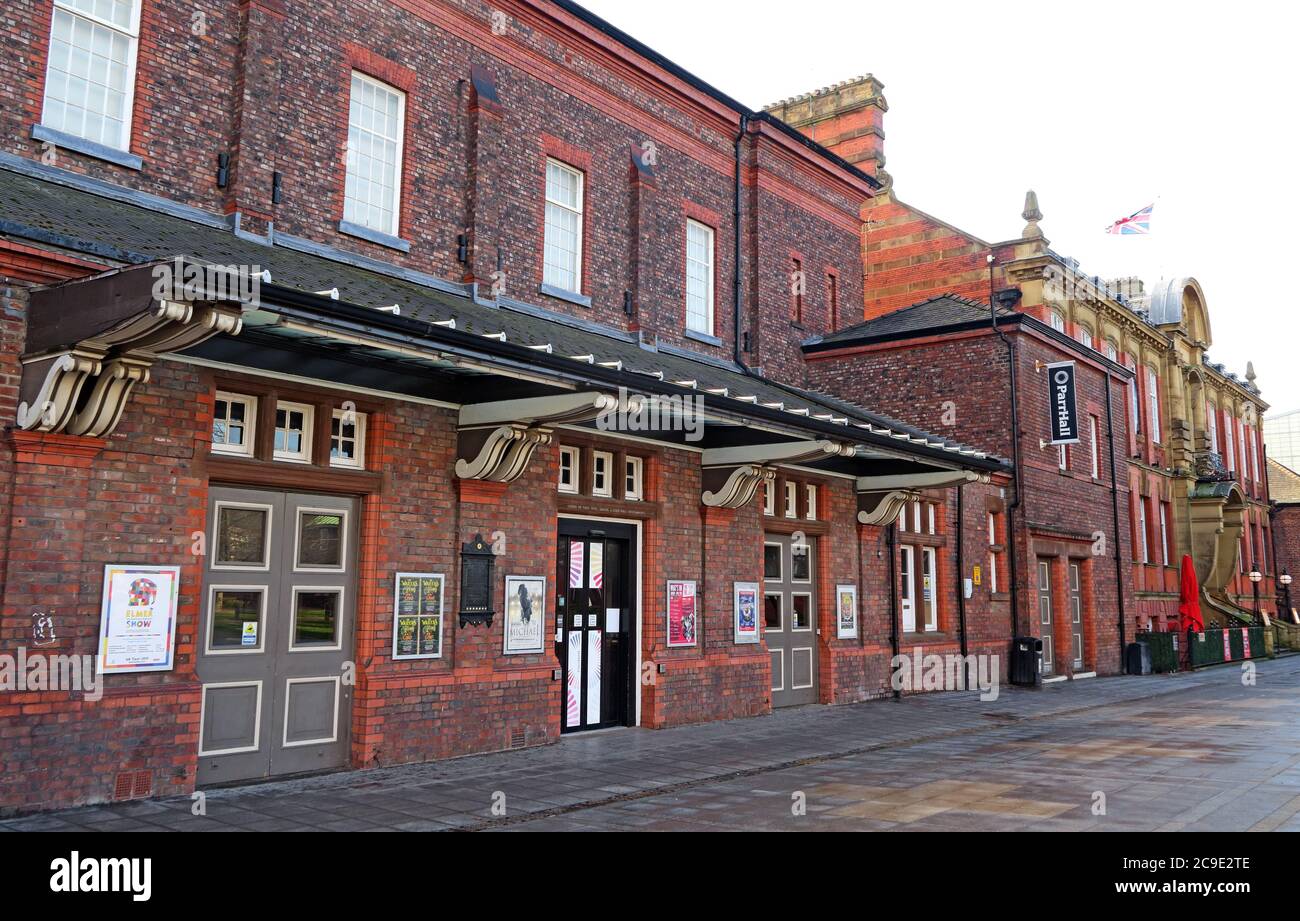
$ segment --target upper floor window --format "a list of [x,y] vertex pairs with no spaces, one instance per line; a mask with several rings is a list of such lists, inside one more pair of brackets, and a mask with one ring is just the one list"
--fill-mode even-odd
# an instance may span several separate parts
[[366,415],[352,410],[334,409],[332,413],[330,449],[330,462],[331,466],[359,469],[364,469],[365,455],[364,445],[366,424]]
[[1169,531],[1169,522],[1168,503],[1162,501],[1159,506],[1160,544],[1162,566],[1170,566]]
[[1066,329],[1065,319],[1058,311],[1052,311],[1050,315],[1050,323],[1053,329],[1059,332],[1064,333]]
[[592,453],[592,496],[610,498],[613,494],[612,476],[614,459],[612,453],[597,451]]
[[644,466],[643,459],[639,457],[625,457],[625,464],[624,499],[630,501],[640,501],[643,497],[644,492],[643,481],[643,474]]
[[1107,358],[1112,361],[1118,362],[1118,357],[1119,355],[1117,346],[1113,341],[1107,340],[1105,347],[1105,353]]
[[1220,451],[1218,431],[1217,409],[1213,403],[1207,404],[1207,429],[1209,444],[1209,450],[1217,455]]
[[580,456],[580,450],[575,447],[561,447],[559,453],[559,474],[558,491],[566,493],[579,493]]
[[1247,432],[1249,447],[1247,454],[1248,461],[1246,465],[1249,470],[1250,480],[1257,481],[1260,479],[1258,467],[1256,462],[1257,450],[1255,430],[1250,427]]
[[1101,464],[1098,420],[1096,416],[1089,416],[1090,455],[1091,461],[1091,475],[1094,480],[1099,480]]
[[1148,421],[1152,442],[1159,442],[1161,438],[1159,387],[1159,379],[1154,369],[1147,367],[1146,372],[1147,400],[1148,404]]
[[140,0],[54,0],[42,117],[44,126],[120,150],[129,148],[140,16]]
[[710,335],[715,333],[715,274],[714,270],[715,234],[714,229],[694,220],[687,220],[686,272],[686,325],[689,330]]
[[804,319],[804,297],[806,286],[806,277],[804,272],[802,258],[793,257],[791,263],[792,320],[798,324],[802,324]]
[[314,413],[314,406],[288,402],[279,402],[276,406],[276,414],[273,453],[273,458],[277,460],[310,463],[311,459],[311,447]]
[[997,513],[989,511],[987,515],[987,532],[989,548],[989,584],[990,592],[995,594],[999,591],[998,584],[998,560],[1000,553],[998,539]]
[[584,187],[585,178],[583,173],[554,159],[548,159],[545,195],[544,283],[564,291],[581,293],[583,232]]
[[1234,422],[1229,414],[1225,419],[1227,428],[1224,434],[1224,443],[1226,450],[1226,456],[1225,461],[1227,469],[1231,472],[1236,473],[1236,458],[1235,443]]
[[254,452],[253,439],[257,401],[255,397],[234,394],[218,391],[215,397],[213,421],[212,448],[214,452],[252,457]]
[[1138,506],[1139,518],[1138,522],[1139,552],[1139,562],[1146,564],[1151,562],[1149,546],[1149,537],[1147,513],[1147,501],[1146,497],[1138,496]]
[[1078,341],[1085,346],[1089,348],[1093,348],[1093,339],[1092,332],[1086,327],[1080,326],[1078,333]]
[[817,507],[818,487],[814,484],[805,484],[805,517],[809,520],[817,520]]
[[396,236],[399,231],[399,217],[405,99],[405,94],[357,72],[352,72],[343,220],[387,235]]

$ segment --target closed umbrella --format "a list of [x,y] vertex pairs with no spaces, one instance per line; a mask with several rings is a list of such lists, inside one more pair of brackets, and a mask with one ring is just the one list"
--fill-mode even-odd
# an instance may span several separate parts
[[1200,592],[1194,569],[1193,562],[1189,555],[1184,555],[1181,568],[1180,615],[1180,626],[1182,631],[1190,630],[1199,633],[1204,631],[1204,622],[1200,607],[1199,596]]

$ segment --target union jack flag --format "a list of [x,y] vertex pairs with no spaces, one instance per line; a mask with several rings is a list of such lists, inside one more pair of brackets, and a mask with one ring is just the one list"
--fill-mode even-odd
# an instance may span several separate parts
[[1130,216],[1119,220],[1114,223],[1107,229],[1107,233],[1114,235],[1145,235],[1151,232],[1150,226],[1154,204],[1152,204]]

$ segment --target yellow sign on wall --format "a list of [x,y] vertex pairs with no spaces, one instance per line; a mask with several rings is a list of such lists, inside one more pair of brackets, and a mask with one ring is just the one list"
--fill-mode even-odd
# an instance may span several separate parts
[[973,567],[973,584],[977,586],[981,585],[982,567],[978,565]]

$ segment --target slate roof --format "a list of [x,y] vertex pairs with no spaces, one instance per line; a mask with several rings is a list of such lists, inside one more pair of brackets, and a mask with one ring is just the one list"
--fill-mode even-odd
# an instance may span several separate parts
[[[841,329],[833,333],[807,340],[804,344],[805,351],[821,351],[850,344],[897,339],[920,333],[966,324],[989,323],[990,315],[988,306],[956,295],[946,294],[917,303],[911,306],[859,324]],[[1003,317],[1015,316],[1014,312],[998,307],[998,316]]]
[[[37,169],[8,157],[0,161],[0,235],[22,238],[121,263],[138,264],[181,255],[218,265],[239,264],[270,270],[274,284],[312,293],[337,288],[343,302],[377,309],[398,303],[402,317],[432,323],[454,319],[458,330],[484,336],[505,334],[507,342],[523,346],[551,346],[556,357],[593,356],[594,363],[621,362],[621,370],[669,382],[694,381],[699,392],[726,389],[729,396],[705,397],[717,405],[744,398],[790,412],[793,425],[801,414],[829,416],[890,431],[903,448],[906,439],[973,460],[986,458],[1004,468],[1006,461],[890,418],[795,387],[745,374],[738,366],[645,347],[630,335],[613,329],[594,329],[592,325],[521,304],[512,309],[481,304],[446,282],[446,290],[379,271],[402,272],[398,267],[377,263],[374,270],[282,245],[269,246],[235,235],[220,216],[186,210],[184,217],[114,198],[121,190],[92,191],[26,174]],[[844,438],[854,442],[853,429],[847,429]],[[743,410],[743,402],[726,408]]]
[[1300,504],[1300,473],[1294,471],[1273,459],[1268,458],[1268,482],[1270,499],[1279,504]]

